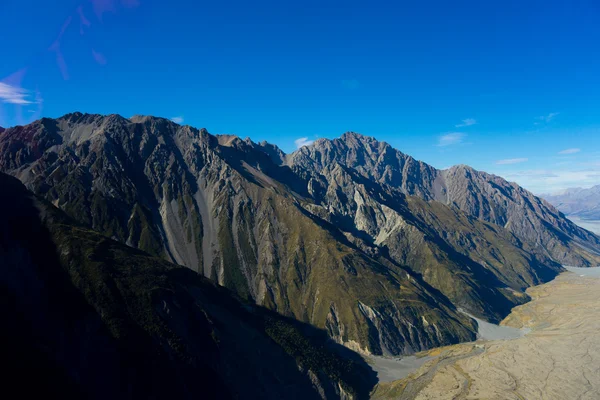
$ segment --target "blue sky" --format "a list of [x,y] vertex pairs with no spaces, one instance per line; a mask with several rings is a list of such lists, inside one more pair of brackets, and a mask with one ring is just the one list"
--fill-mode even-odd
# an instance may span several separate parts
[[42,116],[56,117],[74,111],[96,113],[149,114],[171,118],[216,133],[229,133],[275,143],[288,152],[319,137],[334,138],[349,130],[373,136],[439,168],[462,163],[506,177],[537,193],[600,183],[600,4],[596,1],[453,1],[394,2],[362,1],[232,1],[210,2],[139,0],[77,0],[59,1],[1,0],[0,9],[3,25],[0,35],[3,59],[0,65],[0,126],[24,124]]

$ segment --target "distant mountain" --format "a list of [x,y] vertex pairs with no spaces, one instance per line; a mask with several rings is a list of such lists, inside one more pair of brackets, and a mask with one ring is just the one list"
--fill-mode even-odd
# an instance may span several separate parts
[[[375,373],[358,355],[328,340],[327,333],[256,306],[241,302],[230,292],[193,272],[114,241],[73,222],[53,206],[34,197],[16,179],[0,173],[0,304],[4,326],[0,335],[3,364],[3,389],[27,397],[41,392],[50,397],[63,398],[122,399],[173,398],[183,399],[264,398],[367,398],[376,381]],[[22,385],[26,380],[35,377],[35,385]]]
[[600,264],[600,238],[572,224],[549,204],[511,182],[461,165],[442,172],[371,138],[349,132],[336,140],[321,140],[288,155],[273,145],[230,136],[217,136],[161,118],[106,116],[75,113],[56,119],[43,119],[27,126],[11,128],[0,134],[0,169],[20,179],[27,187],[83,224],[117,240],[192,269],[256,303],[326,331],[337,342],[366,353],[398,355],[474,338],[474,322],[457,311],[458,306],[493,322],[504,318],[512,307],[527,301],[526,287],[550,280],[561,270],[560,263],[585,266]]
[[567,215],[578,217],[582,219],[593,220],[600,220],[600,184],[587,189],[579,188],[571,188],[559,193],[542,195],[546,200],[555,206],[561,211]]

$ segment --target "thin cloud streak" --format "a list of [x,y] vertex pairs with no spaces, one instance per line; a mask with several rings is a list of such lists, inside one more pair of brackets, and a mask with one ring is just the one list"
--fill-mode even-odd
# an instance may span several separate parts
[[182,116],[179,116],[171,118],[171,121],[176,123],[178,124],[182,124],[184,122],[184,118]]
[[93,48],[92,50],[92,55],[95,61],[100,65],[106,65],[107,63],[107,61],[105,57],[102,53],[98,52],[96,52]]
[[475,119],[471,118],[466,118],[468,119],[463,119],[461,123],[454,126],[457,127],[457,128],[471,126],[477,124],[477,122]]
[[570,148],[568,149],[563,150],[559,152],[558,153],[558,154],[565,155],[578,153],[582,150],[579,148]]
[[27,99],[31,96],[30,92],[22,88],[14,86],[1,82],[0,83],[0,101],[4,103],[20,105],[27,105],[34,104],[37,102]]
[[496,161],[496,164],[499,165],[509,165],[522,163],[528,161],[528,158],[514,158],[512,159],[505,159]]
[[552,121],[559,113],[557,112],[552,112],[544,116],[540,116],[536,118],[536,119],[547,123]]
[[312,140],[308,139],[308,137],[301,137],[303,138],[299,138],[294,141],[295,144],[298,149],[304,146],[308,146],[315,142]]
[[462,143],[467,135],[465,133],[459,132],[453,132],[442,135],[438,139],[437,147],[445,147]]

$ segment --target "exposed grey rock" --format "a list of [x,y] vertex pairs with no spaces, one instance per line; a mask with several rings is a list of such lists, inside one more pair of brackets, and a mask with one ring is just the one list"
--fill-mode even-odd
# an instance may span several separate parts
[[355,133],[346,133],[339,139],[330,140],[322,139],[309,146],[305,146],[287,157],[287,165],[317,173],[328,165],[339,164],[354,170],[365,178],[400,189],[406,194],[418,196],[426,200],[435,200],[457,208],[482,220],[504,227],[522,240],[539,246],[559,263],[583,266],[596,266],[600,260],[588,251],[582,251],[581,246],[597,251],[600,247],[600,238],[572,223],[550,204],[517,185],[494,175],[479,171],[465,165],[459,165],[446,170],[438,170],[393,148],[389,144]]

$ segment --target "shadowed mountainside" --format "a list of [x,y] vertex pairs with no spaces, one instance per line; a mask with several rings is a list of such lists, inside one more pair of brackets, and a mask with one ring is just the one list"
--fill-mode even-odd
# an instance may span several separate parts
[[[0,173],[0,306],[4,314],[4,328],[1,335],[5,385],[26,396],[43,391],[46,395],[91,398],[300,398],[366,398],[376,381],[374,372],[357,354],[329,340],[326,333],[258,306],[240,302],[233,294],[186,268],[171,264],[119,243],[74,223],[60,211],[33,196],[14,178]],[[36,385],[22,385],[25,378],[36,376]]]

